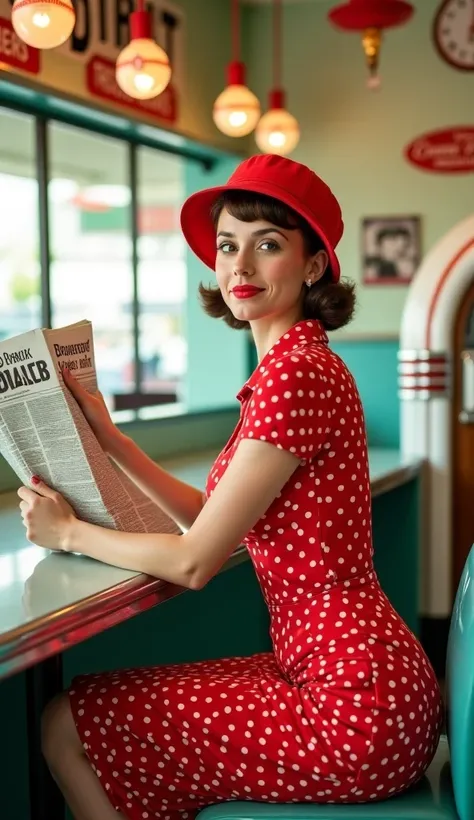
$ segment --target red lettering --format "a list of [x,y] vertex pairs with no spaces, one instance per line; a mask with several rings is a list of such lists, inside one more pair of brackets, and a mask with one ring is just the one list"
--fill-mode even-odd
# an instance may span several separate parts
[[0,17],[0,61],[8,65],[22,70],[29,73],[38,74],[40,70],[40,55],[38,50],[30,47],[17,36],[14,30],[10,20]]
[[22,41],[18,37],[14,31],[11,31],[0,24],[0,54],[3,56],[10,57],[19,62],[25,64],[28,60],[28,46]]

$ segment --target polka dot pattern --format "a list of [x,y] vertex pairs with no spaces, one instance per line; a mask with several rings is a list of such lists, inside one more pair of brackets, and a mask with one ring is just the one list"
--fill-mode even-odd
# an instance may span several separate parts
[[206,492],[211,496],[242,438],[257,438],[294,453],[301,462],[286,486],[245,540],[270,612],[273,652],[244,657],[85,676],[74,681],[69,696],[78,731],[87,754],[113,805],[131,820],[191,818],[201,806],[222,800],[243,799],[276,802],[356,803],[383,799],[404,790],[420,778],[435,754],[442,718],[440,695],[434,673],[418,641],[395,612],[380,587],[372,562],[371,501],[364,419],[356,387],[344,364],[328,347],[326,334],[318,322],[308,320],[292,327],[269,352],[239,394],[241,413],[235,432],[210,471]]

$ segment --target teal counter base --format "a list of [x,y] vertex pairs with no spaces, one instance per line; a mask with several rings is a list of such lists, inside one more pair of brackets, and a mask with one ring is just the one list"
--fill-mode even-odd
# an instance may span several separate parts
[[2,743],[0,751],[0,762],[1,816],[3,820],[30,820],[30,810],[28,770],[28,758],[26,712],[25,708],[26,698],[26,675],[23,673],[0,682],[0,722],[2,734]]
[[420,511],[420,477],[415,479],[373,499],[373,527],[374,563],[382,588],[396,610],[416,636],[420,637],[419,595],[418,591],[419,577]]

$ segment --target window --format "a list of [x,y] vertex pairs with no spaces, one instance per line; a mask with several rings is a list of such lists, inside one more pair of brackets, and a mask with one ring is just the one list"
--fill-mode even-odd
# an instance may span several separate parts
[[133,280],[131,222],[131,193],[129,185],[128,148],[126,143],[62,124],[51,123],[49,127],[49,187],[51,314],[52,325],[57,327],[88,318],[93,322],[95,355],[100,387],[113,409],[120,395],[134,393],[136,376],[134,348],[133,309]]
[[93,322],[97,371],[101,389],[112,410],[134,410],[142,406],[176,402],[186,369],[186,347],[182,318],[186,289],[186,268],[183,242],[179,229],[179,211],[183,196],[183,159],[146,147],[133,147],[122,141],[53,122],[49,126],[49,185],[48,189],[51,257],[50,262],[52,321],[55,327],[87,318]]
[[0,108],[0,308],[0,340],[19,334],[41,325],[40,265],[38,189],[35,150],[35,122],[33,117]]
[[181,204],[185,197],[183,162],[181,158],[162,154],[150,148],[142,147],[138,149],[137,171],[138,287],[139,321],[138,349],[140,353],[142,404],[154,404],[181,398],[182,386],[187,367],[187,353],[184,326],[184,305],[187,293],[186,280],[187,275],[184,239],[180,231],[179,216]]

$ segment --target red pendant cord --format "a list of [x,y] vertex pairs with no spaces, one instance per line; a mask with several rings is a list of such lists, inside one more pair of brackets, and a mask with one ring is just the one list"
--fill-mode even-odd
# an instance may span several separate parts
[[140,39],[148,39],[152,38],[152,20],[151,15],[145,10],[145,0],[136,0],[136,10],[130,14],[130,34],[131,40]]
[[282,41],[282,9],[281,0],[273,0],[273,86],[269,96],[269,109],[279,109],[285,107],[285,97],[281,82],[281,63]]
[[228,85],[245,85],[245,67],[240,58],[240,0],[231,0],[231,19],[232,59],[227,70]]
[[240,17],[239,0],[232,0],[231,13],[232,39],[232,59],[234,62],[238,62],[240,58]]

